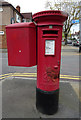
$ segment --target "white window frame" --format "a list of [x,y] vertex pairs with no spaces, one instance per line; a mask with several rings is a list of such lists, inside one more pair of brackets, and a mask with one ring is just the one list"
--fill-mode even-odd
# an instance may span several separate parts
[[4,35],[4,31],[0,31],[0,35]]
[[21,23],[21,19],[19,15],[16,13],[16,22]]

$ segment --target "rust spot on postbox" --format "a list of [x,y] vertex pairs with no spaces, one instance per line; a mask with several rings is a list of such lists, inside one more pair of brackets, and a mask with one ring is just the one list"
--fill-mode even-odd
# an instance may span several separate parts
[[45,74],[46,77],[44,77],[48,79],[49,82],[50,78],[53,82],[57,81],[55,80],[59,78],[59,71],[55,69],[58,69],[58,66],[56,66],[53,68],[50,67],[46,68],[46,74],[45,72],[46,76]]

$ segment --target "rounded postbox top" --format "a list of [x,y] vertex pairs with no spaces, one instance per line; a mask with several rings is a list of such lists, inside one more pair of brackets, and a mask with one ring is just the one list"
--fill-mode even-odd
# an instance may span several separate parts
[[24,27],[28,28],[31,27],[35,27],[35,24],[32,22],[25,22],[23,23],[19,23],[11,24],[5,27],[8,28],[26,28]]
[[57,10],[45,10],[47,11],[43,11],[36,13],[32,16],[34,21],[39,25],[43,25],[52,24],[61,24],[68,18],[68,14],[65,12]]

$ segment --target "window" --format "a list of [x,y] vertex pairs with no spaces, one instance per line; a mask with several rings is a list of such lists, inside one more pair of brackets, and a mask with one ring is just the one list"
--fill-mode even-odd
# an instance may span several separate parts
[[20,23],[21,21],[21,19],[19,15],[17,13],[16,16],[16,22]]
[[0,31],[0,35],[4,35],[4,31]]
[[23,19],[23,22],[27,22],[26,19]]
[[15,22],[15,18],[12,17],[11,20],[11,24],[14,24]]

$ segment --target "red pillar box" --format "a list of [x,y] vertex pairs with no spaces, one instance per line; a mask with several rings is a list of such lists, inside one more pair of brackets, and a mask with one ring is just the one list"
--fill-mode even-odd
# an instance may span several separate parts
[[8,62],[9,66],[15,66],[30,67],[36,65],[36,27],[33,22],[28,22],[30,23],[19,23],[8,25],[6,28],[7,41],[8,55]]
[[44,11],[37,13],[33,15],[33,19],[37,24],[37,81],[36,98],[36,103],[37,109],[43,113],[48,114],[54,114],[58,109],[59,91],[59,85],[60,67],[61,53],[61,49],[62,31],[63,23],[67,18],[68,17],[67,14],[61,11],[58,11],[51,10],[47,11]]

